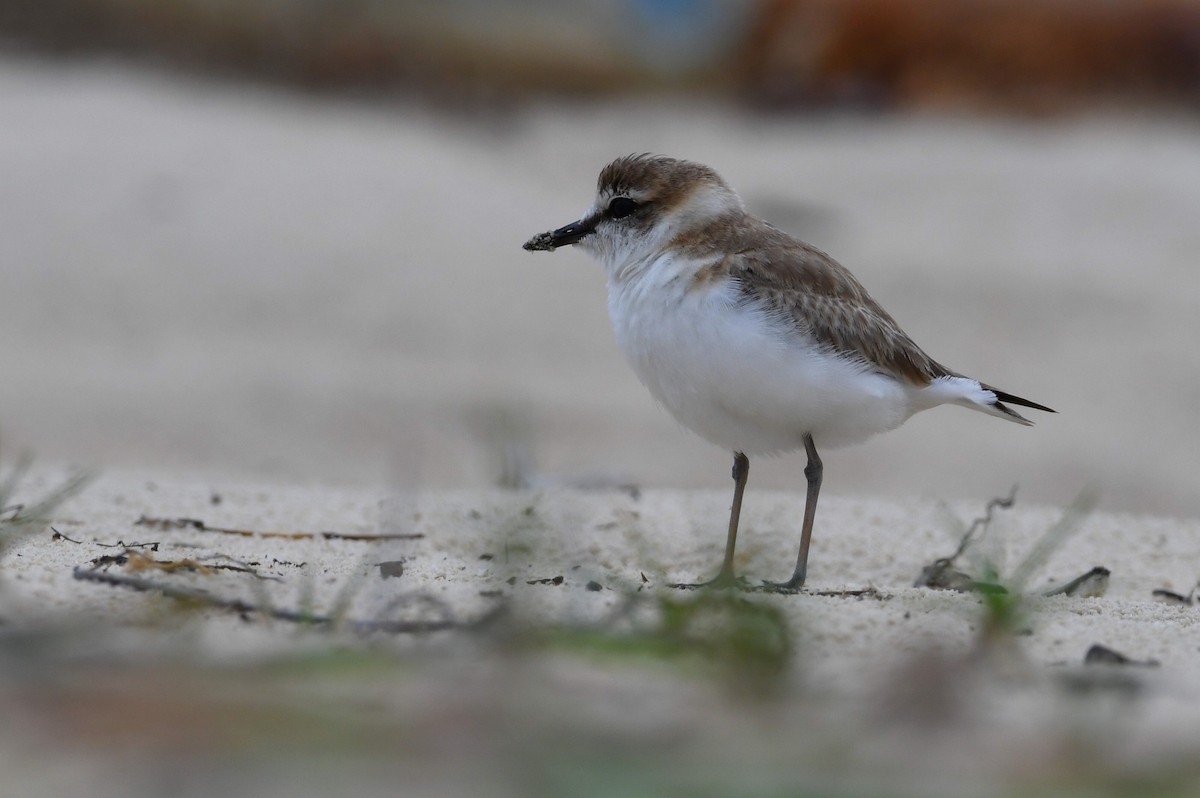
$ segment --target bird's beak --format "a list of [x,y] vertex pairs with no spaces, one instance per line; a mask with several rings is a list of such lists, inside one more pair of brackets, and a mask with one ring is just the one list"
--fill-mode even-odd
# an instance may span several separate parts
[[554,230],[538,234],[527,241],[523,246],[526,251],[552,251],[561,246],[574,244],[595,231],[598,218],[589,216]]

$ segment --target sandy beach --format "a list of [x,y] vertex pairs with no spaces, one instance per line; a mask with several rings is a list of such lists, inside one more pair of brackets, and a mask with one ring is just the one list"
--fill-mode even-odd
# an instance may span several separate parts
[[[1188,591],[1200,553],[1198,522],[1114,515],[1093,515],[1029,577],[1013,627],[996,630],[980,594],[911,587],[924,565],[953,552],[959,535],[982,508],[834,497],[824,507],[808,589],[801,595],[694,593],[666,587],[711,571],[719,558],[723,491],[650,490],[635,496],[620,492],[470,490],[399,495],[375,491],[163,478],[155,472],[106,475],[60,512],[52,527],[15,546],[3,560],[7,671],[0,697],[6,715],[22,719],[2,735],[6,770],[18,795],[150,795],[165,773],[198,796],[211,773],[237,782],[240,795],[323,794],[322,783],[344,782],[349,795],[386,794],[388,784],[403,782],[416,794],[544,794],[573,789],[617,789],[596,773],[619,761],[617,785],[694,784],[701,794],[724,795],[758,784],[767,794],[816,781],[833,794],[992,795],[1018,789],[1037,795],[1129,780],[1161,781],[1182,791],[1193,781],[1200,700],[1196,676],[1197,608],[1154,596],[1156,590]],[[761,492],[746,514],[739,566],[750,577],[772,577],[792,556],[803,500],[794,493]],[[974,553],[957,564],[970,572],[985,554],[1008,576],[1061,515],[1053,508],[1000,510]],[[1098,564],[1112,571],[1103,596],[1038,596]],[[1133,660],[1125,665],[1083,664],[1096,645]],[[59,474],[27,480],[35,494],[51,487]]]
[[[9,795],[384,795],[414,795],[687,794],[990,795],[1119,794],[1121,784],[1183,795],[1196,788],[1200,706],[1197,607],[1154,592],[1188,594],[1200,576],[1200,448],[1196,436],[1200,165],[1194,119],[1110,114],[1045,123],[948,118],[750,117],[722,108],[659,102],[521,107],[466,117],[155,74],[108,62],[52,63],[8,58],[0,63],[0,241],[0,429],[6,468],[21,448],[38,456],[12,503],[44,497],[77,465],[99,477],[54,513],[53,522],[0,549],[0,712],[14,719],[0,735],[0,765]],[[611,341],[601,271],[578,252],[540,258],[519,249],[529,235],[572,220],[589,203],[597,169],[615,155],[650,149],[715,165],[758,213],[824,248],[852,269],[920,344],[945,364],[1058,409],[1031,430],[943,407],[859,448],[829,452],[806,593],[711,596],[666,587],[710,574],[719,562],[729,501],[728,456],[677,427],[638,384]],[[1088,485],[1100,504],[1023,582],[1010,623],[982,594],[912,587],[923,567],[953,552],[969,522],[1017,483],[1017,497],[959,563],[975,577],[990,560],[1005,580]],[[802,457],[753,461],[737,564],[752,582],[786,577],[795,554],[803,502]],[[1098,565],[1112,572],[1102,596],[1040,595]],[[1134,660],[1123,665],[1083,664],[1096,644]]]

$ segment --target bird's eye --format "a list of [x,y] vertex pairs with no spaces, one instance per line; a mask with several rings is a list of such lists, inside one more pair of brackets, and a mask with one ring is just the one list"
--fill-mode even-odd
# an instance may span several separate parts
[[608,212],[611,218],[616,219],[624,218],[634,213],[639,207],[639,203],[627,197],[617,197],[611,201],[608,208]]

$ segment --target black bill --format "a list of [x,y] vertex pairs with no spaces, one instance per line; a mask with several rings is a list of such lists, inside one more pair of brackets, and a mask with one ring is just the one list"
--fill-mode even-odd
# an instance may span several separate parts
[[596,221],[589,218],[585,218],[554,230],[538,234],[527,241],[522,247],[527,251],[552,251],[561,246],[574,244],[586,236],[594,232]]

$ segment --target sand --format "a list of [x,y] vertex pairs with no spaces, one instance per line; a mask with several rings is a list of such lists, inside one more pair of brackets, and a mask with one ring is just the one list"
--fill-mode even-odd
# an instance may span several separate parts
[[[947,119],[744,118],[725,109],[655,103],[523,108],[465,118],[142,73],[118,64],[1,62],[0,327],[0,415],[6,451],[32,447],[43,465],[20,486],[24,500],[47,492],[74,462],[100,468],[99,479],[55,514],[53,525],[10,548],[0,561],[0,629],[6,640],[0,765],[12,794],[214,794],[434,794],[793,794],[799,786],[835,794],[1047,794],[1132,783],[1194,788],[1199,708],[1196,607],[1161,601],[1153,590],[1187,593],[1200,575],[1200,449],[1195,442],[1197,251],[1200,163],[1192,120],[1106,116],[1050,124]],[[744,596],[787,639],[762,662],[630,647],[675,608],[712,600],[666,586],[710,574],[719,562],[729,497],[728,457],[674,426],[620,361],[605,320],[602,275],[577,252],[535,257],[519,250],[528,235],[570,220],[587,205],[595,171],[611,156],[633,150],[665,151],[714,163],[760,212],[836,254],[940,361],[1061,410],[1029,430],[956,409],[938,409],[861,448],[830,452],[806,594]],[[1018,504],[992,524],[968,570],[986,553],[1008,574],[1087,484],[1098,487],[1101,507],[1029,577],[1018,623],[990,637],[981,596],[911,587],[924,564],[952,552],[967,522],[1018,482]],[[754,583],[789,573],[802,511],[800,460],[753,461],[738,566]],[[1097,565],[1112,570],[1108,592],[1097,598],[1037,595]],[[1097,643],[1154,666],[1084,667],[1084,654]],[[158,588],[243,604],[185,609]],[[346,671],[310,665],[339,651],[351,659]],[[142,579],[142,591],[98,580]],[[296,612],[337,623],[297,624]],[[493,488],[503,473],[522,490]]]
[[[1012,628],[991,634],[980,595],[911,587],[924,565],[951,552],[978,507],[832,497],[822,506],[808,589],[798,596],[743,592],[736,604],[777,615],[784,642],[760,655],[705,648],[675,655],[641,640],[672,640],[661,613],[715,597],[667,586],[712,572],[720,558],[724,491],[430,491],[417,494],[164,476],[159,472],[110,472],[59,512],[52,526],[14,547],[0,562],[9,663],[0,703],[25,720],[1,738],[9,760],[49,744],[78,770],[80,781],[57,782],[36,768],[16,781],[31,794],[87,794],[99,778],[120,794],[153,794],[146,762],[194,791],[212,774],[237,780],[246,795],[322,794],[321,778],[341,783],[347,794],[386,794],[386,783],[422,781],[415,794],[530,794],[593,785],[604,761],[622,762],[627,785],[702,783],[715,796],[761,781],[783,791],[816,778],[837,795],[887,788],[890,794],[989,794],[1019,788],[1041,793],[1148,778],[1186,789],[1199,731],[1198,607],[1155,598],[1154,590],[1189,591],[1200,554],[1198,521],[1092,514],[1030,577]],[[798,534],[802,497],[762,490],[746,510],[738,567],[752,581],[785,576]],[[1007,577],[1062,515],[1059,509],[1018,506],[999,515],[960,566],[975,573],[986,555]],[[1113,572],[1103,597],[1038,595],[1100,564]],[[1087,651],[1098,643],[1141,664],[1083,665]],[[41,495],[62,476],[47,470],[25,480],[30,496]],[[262,730],[263,716],[290,712],[289,732]],[[330,666],[337,652],[358,652],[367,664]],[[436,750],[417,755],[410,740],[433,737]],[[311,769],[318,781],[282,777],[297,767]],[[252,766],[230,767],[227,759],[256,753]],[[305,762],[315,748],[323,764]]]
[[[48,619],[140,620],[148,597],[102,584],[82,584],[73,575],[75,567],[166,580],[163,584],[195,585],[252,603],[328,614],[343,588],[354,590],[347,618],[375,618],[399,595],[428,595],[459,621],[481,618],[497,603],[512,603],[520,615],[543,616],[548,624],[597,621],[630,593],[668,591],[667,585],[701,578],[719,566],[728,496],[714,491],[583,492],[578,490],[433,492],[403,495],[371,490],[169,479],[147,473],[117,473],[101,478],[58,514],[52,525],[8,553],[5,576],[11,601],[25,614]],[[882,595],[870,600],[837,596],[748,594],[787,609],[806,630],[805,656],[823,664],[822,677],[852,692],[860,675],[843,670],[846,662],[877,662],[932,646],[962,649],[973,645],[980,614],[978,596],[911,587],[925,565],[953,553],[964,529],[984,508],[834,497],[822,505],[809,593],[875,588]],[[1093,514],[1036,571],[1024,590],[1033,596],[1100,565],[1113,571],[1104,597],[1030,599],[1040,633],[1025,643],[1029,656],[1046,664],[1076,662],[1093,642],[1194,669],[1198,611],[1152,597],[1159,587],[1187,594],[1200,550],[1198,522]],[[745,511],[737,569],[752,582],[786,576],[798,538],[803,496],[763,491]],[[977,573],[983,557],[1008,575],[1063,514],[1062,509],[1018,507],[999,516],[957,567]],[[26,480],[29,495],[40,495],[56,483],[51,473]],[[149,559],[141,565],[92,561],[133,552]],[[156,569],[153,562],[194,562],[198,571]],[[379,563],[400,563],[400,573],[391,576]]]

